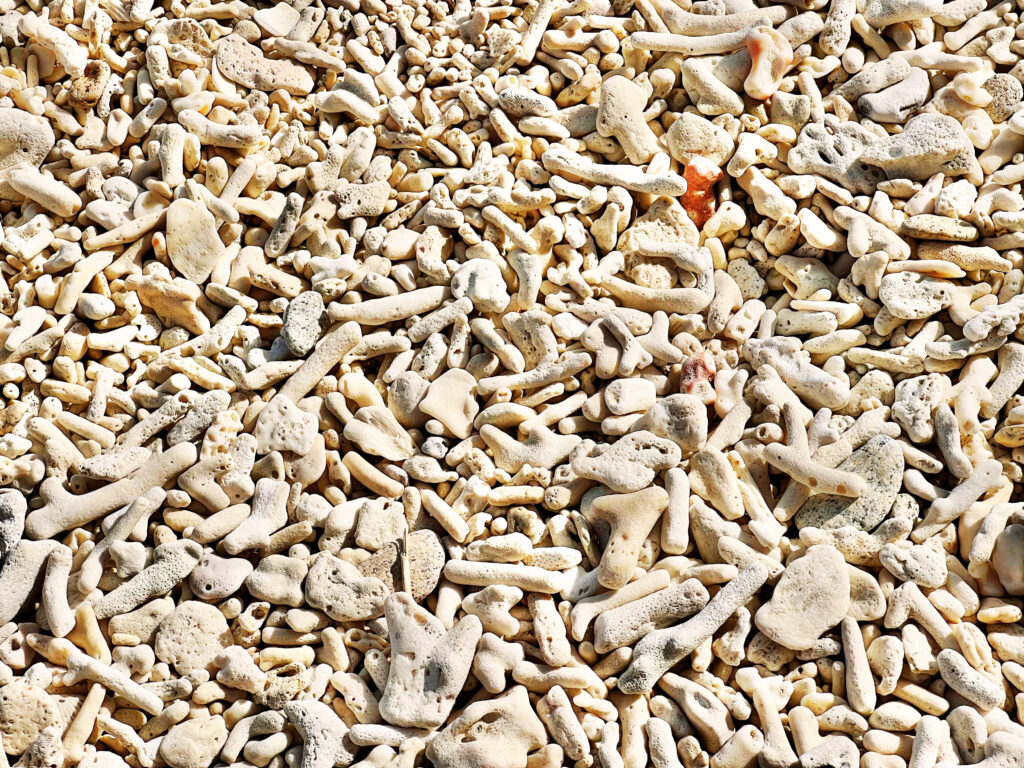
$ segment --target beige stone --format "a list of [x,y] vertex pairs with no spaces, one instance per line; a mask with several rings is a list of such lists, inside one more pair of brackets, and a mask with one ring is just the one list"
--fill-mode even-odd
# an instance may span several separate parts
[[771,599],[758,610],[754,617],[757,627],[770,638],[784,647],[799,651],[809,648],[827,630],[839,623],[848,610],[850,599],[850,579],[843,556],[829,545],[816,545],[809,548],[806,553],[788,566],[776,585]]
[[154,649],[158,658],[170,664],[181,674],[194,670],[205,670],[211,667],[216,656],[222,649],[232,644],[232,638],[224,615],[214,606],[196,601],[186,601],[178,606],[159,624],[154,639]]
[[167,234],[166,239],[168,256],[175,269],[184,277],[196,283],[202,283],[207,279],[224,254],[225,246],[218,236],[216,222],[213,215],[201,204],[183,198],[175,201],[168,207],[166,220]]
[[227,738],[228,734],[223,718],[216,716],[189,720],[172,727],[164,736],[160,743],[159,754],[170,768],[206,768],[211,765]]

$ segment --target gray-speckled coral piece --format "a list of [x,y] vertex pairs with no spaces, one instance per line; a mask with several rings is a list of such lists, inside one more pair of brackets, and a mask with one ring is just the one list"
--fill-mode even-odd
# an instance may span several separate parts
[[838,469],[856,473],[866,479],[868,487],[860,497],[854,498],[826,494],[810,497],[796,516],[797,527],[801,528],[809,526],[818,528],[833,529],[849,524],[866,531],[872,530],[887,516],[900,489],[904,467],[904,457],[898,442],[884,435],[879,435],[872,438],[840,465]]
[[285,311],[280,335],[291,354],[300,357],[306,355],[320,338],[323,331],[322,324],[324,317],[324,303],[322,295],[314,291],[308,291],[299,295],[289,303]]
[[17,545],[23,533],[27,508],[27,503],[24,495],[16,490],[8,489],[0,492],[0,564],[2,564]]
[[913,180],[925,180],[937,173],[944,173],[948,176],[962,175],[970,171],[975,162],[974,149],[958,120],[950,116],[936,113],[927,113],[911,118],[901,133],[867,147],[861,157],[861,161],[881,169],[890,178],[905,178]]

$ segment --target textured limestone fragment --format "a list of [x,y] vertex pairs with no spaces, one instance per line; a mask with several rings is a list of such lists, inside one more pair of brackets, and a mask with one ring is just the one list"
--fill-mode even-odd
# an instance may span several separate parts
[[616,648],[631,645],[651,631],[693,614],[705,606],[709,598],[707,591],[696,579],[690,579],[680,584],[675,584],[642,598],[602,613],[596,621],[594,646],[598,653],[605,653]]
[[468,675],[482,630],[479,619],[471,615],[465,616],[448,632],[438,619],[416,604],[408,593],[398,592],[389,596],[385,603],[385,614],[388,624],[392,653],[390,673],[380,701],[380,714],[387,722],[404,727],[437,728],[445,722]]
[[216,66],[225,77],[241,85],[268,93],[278,89],[283,89],[292,95],[301,96],[309,94],[313,89],[314,81],[308,70],[288,59],[271,60],[264,57],[260,49],[250,44],[239,35],[230,34],[217,41],[215,60]]
[[526,768],[528,754],[546,744],[548,740],[543,724],[536,716],[525,687],[517,686],[502,695],[489,700],[478,701],[471,704],[429,743],[426,754],[429,760],[438,768]]
[[590,754],[590,746],[588,738],[577,717],[567,694],[560,686],[554,686],[538,701],[536,712],[557,744],[561,746],[569,758],[578,760]]
[[122,613],[111,618],[108,625],[111,635],[122,635],[137,638],[142,643],[149,645],[153,643],[155,632],[164,618],[174,610],[174,601],[168,597],[162,597],[150,601],[133,611]]
[[345,438],[355,443],[365,452],[393,461],[399,461],[410,458],[416,454],[416,448],[408,433],[390,410],[383,406],[374,405],[360,407],[345,426],[343,433]]
[[940,0],[906,0],[902,2],[894,2],[890,0],[871,0],[866,3],[863,11],[865,18],[872,27],[879,29],[893,24],[931,17],[938,14],[942,6]]
[[998,73],[987,79],[983,85],[984,90],[990,94],[993,99],[983,108],[995,124],[1006,120],[1012,116],[1017,110],[1024,97],[1024,85],[1014,77],[1004,73]]
[[24,528],[27,509],[27,502],[24,495],[16,490],[6,489],[0,493],[0,567],[9,555],[14,550],[21,538]]
[[218,601],[229,597],[239,589],[253,570],[253,565],[247,560],[240,558],[224,558],[208,551],[189,577],[189,585],[195,595],[203,600]]
[[722,128],[696,113],[684,112],[672,124],[665,138],[670,155],[681,163],[688,163],[695,157],[704,157],[717,166],[723,166],[731,157],[735,144],[731,136]]
[[420,411],[437,419],[458,438],[467,438],[472,429],[474,419],[479,411],[479,405],[475,397],[476,379],[466,371],[457,369],[450,369],[431,382],[424,397],[419,404]]
[[863,115],[876,122],[887,123],[903,123],[912,112],[927,100],[930,89],[930,83],[927,71],[914,67],[904,81],[892,85],[880,91],[863,95],[856,104]]
[[503,313],[511,301],[504,278],[498,265],[487,259],[471,259],[460,266],[451,277],[450,285],[454,298],[469,297],[476,309],[481,312],[494,313]]
[[8,755],[20,755],[32,745],[47,726],[56,725],[62,729],[65,725],[59,711],[56,699],[46,692],[43,688],[21,680],[17,680],[0,688],[0,732],[2,736],[4,749]]
[[4,107],[0,109],[0,172],[19,164],[27,164],[33,167],[39,166],[55,144],[55,137],[49,121],[42,116],[33,114],[17,108]]
[[707,437],[708,429],[707,407],[695,396],[688,394],[672,394],[656,401],[633,426],[634,430],[645,431],[662,438],[666,438],[677,444],[684,454],[693,453],[702,447]]
[[628,668],[619,678],[618,688],[625,693],[634,694],[649,692],[666,672],[714,634],[742,606],[759,590],[768,578],[768,570],[764,564],[755,560],[741,571],[715,595],[701,611],[678,626],[655,630],[651,632],[638,642]]
[[839,735],[829,735],[815,746],[800,755],[800,768],[852,768],[856,768],[859,764],[860,756],[856,744],[849,738]]
[[462,609],[467,613],[479,619],[485,631],[503,637],[511,637],[519,631],[519,621],[509,613],[511,608],[523,599],[523,591],[517,587],[497,584],[491,584],[478,591],[466,596],[462,602]]
[[901,581],[912,581],[925,588],[934,589],[942,586],[946,583],[948,575],[944,552],[939,548],[931,545],[916,545],[906,541],[886,543],[879,552],[879,559],[884,567]]
[[1006,697],[1003,680],[994,680],[971,665],[963,655],[954,649],[946,648],[937,654],[939,669],[942,678],[952,689],[984,711],[991,710],[1004,704]]
[[915,180],[925,180],[937,173],[943,173],[949,176],[963,175],[973,170],[977,163],[972,145],[958,120],[951,116],[937,113],[926,113],[911,118],[900,133],[867,147],[860,157],[861,162],[880,168],[890,178],[905,178]]
[[383,613],[385,600],[388,594],[388,588],[382,580],[373,576],[363,576],[356,566],[327,552],[321,552],[313,561],[305,581],[304,589],[306,600],[312,607],[322,610],[337,621],[355,621],[377,617]]
[[221,612],[214,606],[196,601],[186,601],[174,609],[161,623],[156,632],[154,646],[157,658],[170,664],[182,675],[195,670],[211,669],[216,655],[233,642],[226,620]]
[[[643,214],[638,216],[619,238],[617,246],[627,257],[627,271],[632,279],[641,284],[648,284],[641,278],[638,269],[631,268],[629,258],[633,256],[642,257],[652,244],[658,242],[666,242],[690,247],[695,251],[699,241],[699,232],[678,200],[667,197],[659,197]],[[699,252],[689,254],[694,262],[699,260]],[[639,259],[638,265],[645,262]],[[682,253],[688,254],[685,248]]]
[[286,397],[279,395],[264,407],[260,414],[253,431],[257,441],[258,453],[265,454],[274,451],[289,451],[302,455],[311,449],[318,433],[318,423],[316,415],[303,410]]
[[19,761],[15,764],[15,768],[56,768],[62,765],[64,760],[64,752],[59,728],[55,726],[49,726],[44,728],[37,739],[25,752]]
[[952,304],[954,297],[954,284],[948,281],[913,272],[901,272],[885,275],[881,280],[878,296],[883,305],[897,318],[910,320],[927,318]]
[[283,706],[283,710],[289,721],[299,734],[303,741],[302,754],[299,768],[332,768],[348,765],[354,759],[357,748],[351,741],[348,728],[345,723],[328,704],[315,700],[289,701]]
[[302,606],[303,602],[302,582],[308,571],[308,567],[304,559],[291,558],[285,555],[271,555],[261,559],[257,567],[246,579],[246,586],[252,596],[259,600],[263,600],[275,604],[289,605],[297,608]]
[[902,380],[896,385],[894,402],[891,409],[893,420],[899,423],[913,442],[920,443],[933,439],[935,428],[933,413],[940,403],[949,387],[949,380],[941,374],[934,373]]
[[257,665],[254,659],[244,647],[237,645],[233,645],[218,654],[214,661],[218,669],[216,680],[227,686],[252,693],[259,693],[265,690],[267,682],[267,676]]
[[167,230],[166,243],[168,257],[176,270],[187,279],[197,283],[205,282],[224,253],[225,247],[217,232],[217,223],[213,215],[201,204],[183,198],[175,201],[168,207],[166,223]]
[[934,239],[942,241],[963,242],[973,242],[979,235],[979,230],[973,225],[968,222],[942,215],[928,214],[920,214],[906,218],[900,225],[900,234],[904,236],[922,239]]
[[299,11],[286,2],[280,2],[270,7],[258,9],[253,15],[253,20],[270,35],[282,37],[288,34],[301,17]]
[[625,494],[609,494],[597,496],[589,505],[584,507],[584,516],[595,522],[603,522],[609,526],[609,531],[598,569],[598,582],[607,589],[620,589],[630,581],[640,555],[640,551],[648,535],[669,503],[668,493],[660,486],[652,486],[643,490]]
[[759,370],[763,366],[769,366],[777,376],[781,378],[802,401],[813,407],[840,408],[849,400],[850,390],[848,381],[832,375],[812,363],[809,353],[803,350],[800,341],[794,337],[775,336],[768,339],[749,339],[744,344],[744,354]]
[[658,150],[657,137],[644,118],[644,112],[648,99],[648,93],[641,87],[629,79],[620,75],[615,75],[603,81],[601,88],[601,99],[598,110],[597,121],[597,130],[602,136],[613,137],[617,140],[631,163],[640,164],[647,162]]
[[289,351],[297,357],[302,357],[309,353],[322,334],[323,330],[322,326],[324,318],[324,303],[322,295],[315,291],[306,291],[290,301],[284,315],[284,321],[280,334]]
[[360,508],[355,531],[355,544],[373,553],[387,544],[403,539],[408,529],[408,523],[402,504],[383,499],[365,501]]
[[187,720],[174,726],[165,734],[160,743],[159,754],[170,768],[207,768],[213,762],[227,738],[228,732],[222,717],[215,716]]
[[433,592],[437,585],[446,559],[444,549],[437,535],[432,531],[425,529],[410,533],[407,539],[408,550],[404,557],[400,553],[399,543],[390,543],[378,550],[375,554],[359,563],[358,570],[363,576],[376,578],[383,582],[390,591],[399,591],[402,587],[403,570],[408,563],[409,590],[415,601],[420,602]]
[[343,220],[364,216],[376,216],[382,213],[392,191],[390,184],[386,181],[376,181],[367,184],[351,183],[340,185],[335,189],[334,195],[337,206],[336,216]]
[[886,603],[884,594],[876,579],[871,574],[848,563],[847,568],[850,580],[850,603],[848,615],[856,621],[874,621],[885,615]]
[[286,506],[289,486],[285,482],[265,477],[256,482],[251,504],[251,514],[241,516],[241,521],[225,536],[222,545],[227,554],[236,555],[246,550],[265,546],[273,533],[285,525],[288,517]]
[[516,439],[493,425],[483,424],[478,434],[493,452],[496,466],[508,472],[517,472],[527,464],[536,467],[553,468],[566,460],[582,440],[577,435],[561,435],[541,425],[533,428],[523,440]]
[[789,565],[776,585],[771,600],[758,610],[754,618],[756,626],[772,640],[789,649],[799,651],[812,647],[824,632],[838,624],[849,608],[850,582],[846,564],[841,554],[829,545],[817,545],[808,548],[807,553]]
[[605,404],[614,415],[624,415],[634,413],[643,413],[653,406],[657,396],[656,389],[653,383],[643,378],[615,379],[604,389],[602,396]]
[[821,176],[840,185],[855,194],[872,194],[878,183],[885,179],[882,171],[862,161],[865,152],[881,141],[878,135],[857,123],[850,121],[841,123],[837,120],[829,120],[822,124],[810,122],[801,130],[797,144],[789,153],[787,162],[793,171]]
[[175,540],[159,546],[154,550],[153,563],[123,583],[96,602],[94,608],[97,618],[102,619],[111,618],[133,610],[151,598],[167,594],[196,567],[202,555],[202,546],[192,540]]
[[572,468],[577,475],[598,481],[612,490],[623,493],[639,491],[650,486],[659,471],[675,466],[681,458],[681,451],[676,443],[648,432],[640,431],[627,435],[593,456],[579,456],[572,461]]

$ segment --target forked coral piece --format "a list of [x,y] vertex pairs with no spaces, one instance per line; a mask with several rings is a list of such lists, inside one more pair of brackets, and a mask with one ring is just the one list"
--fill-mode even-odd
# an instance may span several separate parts
[[436,728],[444,723],[469,673],[477,643],[482,633],[481,621],[475,616],[468,615],[459,620],[453,628],[447,631],[437,618],[415,603],[407,593],[397,591],[385,600],[385,615],[390,632],[392,657],[388,676],[379,705],[381,716],[392,724],[405,727]]

